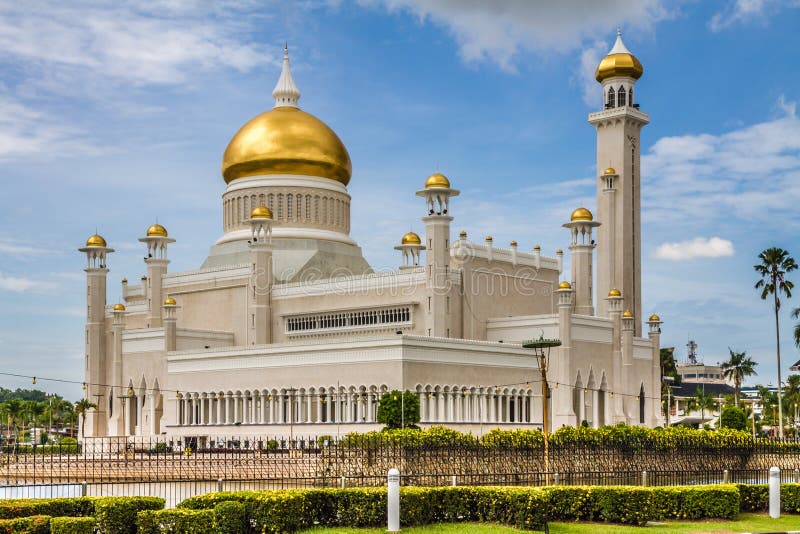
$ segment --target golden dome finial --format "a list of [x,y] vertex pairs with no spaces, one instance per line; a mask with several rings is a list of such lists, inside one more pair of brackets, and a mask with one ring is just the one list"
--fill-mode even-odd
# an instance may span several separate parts
[[168,237],[168,233],[165,227],[159,224],[160,223],[155,223],[148,228],[146,232],[146,237]]
[[593,217],[592,213],[587,209],[583,207],[579,207],[572,212],[570,219],[572,221],[592,221]]
[[459,235],[460,238],[462,239],[466,239],[467,237],[467,232],[464,230],[462,230]]
[[602,83],[604,80],[615,77],[627,77],[637,79],[641,77],[643,73],[643,69],[642,65],[636,57],[627,49],[622,40],[621,35],[621,31],[618,29],[617,37],[614,45],[607,55],[603,58],[596,70],[595,75],[596,80]]
[[621,293],[618,289],[614,288],[613,288],[609,291],[608,296],[609,297],[621,297]]
[[99,234],[95,233],[88,238],[86,242],[86,247],[107,247],[107,243],[105,239]]
[[412,231],[410,231],[404,235],[401,240],[401,245],[421,245],[421,238],[417,234]]
[[609,167],[604,170],[604,175],[615,175],[617,174],[616,170],[612,167]]
[[427,178],[424,186],[426,189],[433,188],[450,188],[450,182],[448,178],[444,175],[438,172],[436,172]]
[[516,240],[512,240],[510,243],[510,247],[517,247],[518,245],[517,241]]
[[654,314],[649,317],[649,322],[661,322],[660,317],[656,314]]
[[627,310],[623,312],[622,317],[625,318],[633,318],[634,316],[633,312],[629,310]]
[[125,310],[126,308],[125,307],[122,303],[118,303],[113,306],[113,310],[116,312],[126,311]]
[[259,205],[252,209],[250,216],[251,219],[272,219],[273,215],[270,209],[263,205]]
[[176,300],[172,297],[167,297],[164,301],[164,306],[176,306],[177,304]]
[[563,281],[559,283],[558,288],[560,290],[565,290],[570,289],[572,288],[571,284],[567,281]]

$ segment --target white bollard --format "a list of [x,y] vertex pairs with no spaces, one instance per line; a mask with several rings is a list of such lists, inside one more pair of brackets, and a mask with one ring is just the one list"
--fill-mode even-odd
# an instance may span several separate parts
[[776,467],[771,467],[769,473],[769,517],[776,519],[780,517],[780,469]]
[[457,475],[452,475],[452,485],[453,487],[457,486]]
[[400,532],[400,474],[397,469],[393,468],[388,471],[388,496],[387,500],[388,506],[388,517],[387,532]]

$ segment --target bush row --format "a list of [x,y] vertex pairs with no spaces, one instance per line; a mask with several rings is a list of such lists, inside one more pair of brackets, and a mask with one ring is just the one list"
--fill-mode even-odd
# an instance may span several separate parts
[[[740,494],[740,505],[741,511],[748,512],[757,512],[768,511],[769,507],[769,488],[767,484],[737,484]],[[800,513],[800,484],[785,483],[781,485],[781,511],[789,513]]]
[[164,509],[165,499],[153,497],[83,497],[76,498],[31,499],[0,500],[0,533],[15,533],[29,532],[35,534],[41,532],[45,533],[76,534],[91,533],[96,530],[104,533],[127,534],[135,534],[138,511]]
[[[553,446],[590,446],[623,447],[629,451],[646,450],[670,451],[689,446],[706,450],[732,449],[737,450],[751,450],[757,446],[778,451],[791,449],[800,450],[800,444],[775,442],[767,440],[756,440],[747,432],[725,428],[714,431],[693,429],[685,427],[649,428],[621,424],[597,428],[583,427],[563,427],[549,435],[549,443]],[[538,430],[494,430],[481,437],[435,426],[425,430],[401,429],[348,434],[339,442],[339,446],[354,447],[402,446],[407,447],[475,447],[499,449],[542,450],[544,441],[543,434]]]
[[[588,520],[641,525],[648,521],[664,519],[734,518],[739,513],[739,490],[733,485],[680,487],[551,487],[546,488],[514,487],[401,487],[401,519],[404,527],[442,522],[480,521],[501,523],[524,529],[539,529],[549,520]],[[387,494],[385,488],[225,492],[210,494],[187,499],[178,506],[181,510],[194,511],[195,515],[179,515],[168,512],[144,512],[139,514],[140,531],[147,534],[181,532],[180,523],[191,518],[197,525],[201,518],[196,512],[214,510],[214,514],[204,515],[206,532],[291,532],[315,526],[333,526],[371,527],[386,525]],[[219,507],[230,500],[242,504],[242,513],[236,516],[236,525],[246,524],[249,530],[225,530],[229,523],[222,522]]]

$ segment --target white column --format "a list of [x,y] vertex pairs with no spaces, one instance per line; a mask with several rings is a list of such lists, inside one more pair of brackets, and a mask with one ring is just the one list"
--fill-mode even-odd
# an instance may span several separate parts
[[488,412],[488,422],[496,422],[496,399],[495,392],[492,388],[488,393],[488,403],[489,407]]
[[176,422],[177,426],[182,424],[181,409],[181,405],[184,399],[180,398],[176,398]]
[[313,400],[311,395],[307,389],[305,394],[304,401],[306,405],[306,420],[305,422],[309,423],[313,423]]
[[322,408],[323,410],[322,398],[321,394],[317,391],[316,400],[316,418],[315,422],[317,423],[321,423],[322,419]]
[[200,417],[199,424],[205,424],[206,422],[206,399],[202,397],[199,398],[200,404]]
[[367,397],[366,401],[367,405],[367,421],[370,422],[374,421],[372,414],[373,410],[373,396],[371,392],[367,393]]
[[437,422],[446,422],[446,413],[445,408],[446,400],[445,398],[446,394],[441,391],[437,393],[437,404],[438,402],[437,411]]

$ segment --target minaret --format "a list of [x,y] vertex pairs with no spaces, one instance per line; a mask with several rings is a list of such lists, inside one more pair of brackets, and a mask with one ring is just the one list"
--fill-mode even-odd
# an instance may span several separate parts
[[425,318],[425,332],[427,336],[442,337],[449,337],[448,317],[452,286],[449,282],[450,266],[450,224],[453,219],[449,214],[449,199],[458,195],[459,191],[451,188],[449,180],[442,174],[437,172],[428,177],[423,190],[417,191],[417,195],[425,198],[427,215],[422,218],[426,226],[426,243],[427,303],[423,303]]
[[[272,342],[271,329],[271,291],[273,283],[272,260],[272,234],[273,214],[266,206],[260,205],[253,209],[248,220],[251,228],[251,237],[249,244],[251,259],[251,274],[248,285],[248,307],[249,327],[248,344],[253,345],[267,344]],[[285,58],[285,66],[289,60]]]
[[78,249],[86,254],[87,260],[87,297],[85,371],[86,399],[97,404],[97,408],[89,411],[84,420],[84,436],[101,436],[104,432],[100,415],[103,404],[101,400],[105,394],[104,387],[107,371],[105,325],[105,315],[107,280],[106,256],[115,250],[108,247],[105,238],[95,233],[87,239],[85,247]]
[[165,352],[168,352],[177,350],[177,316],[176,318],[177,301],[172,297],[167,297],[164,301],[162,306],[163,310],[164,338],[164,348]]
[[291,73],[288,52],[288,43],[285,43],[284,54],[281,74],[272,94],[275,100],[275,107],[298,107],[298,102],[301,94],[294,81]]
[[403,265],[399,268],[402,270],[415,268],[419,266],[420,260],[420,252],[426,248],[422,243],[420,236],[412,231],[410,231],[402,237],[400,245],[394,247],[394,249],[402,252]]
[[562,226],[570,229],[571,238],[570,243],[572,284],[575,294],[575,304],[574,313],[581,315],[594,315],[593,296],[593,271],[592,267],[593,251],[596,245],[592,237],[593,228],[600,226],[599,222],[594,221],[592,213],[586,208],[580,207],[572,212],[570,221]]
[[110,414],[110,422],[109,435],[122,435],[123,431],[123,423],[122,419],[123,407],[122,403],[119,397],[122,393],[123,371],[123,365],[122,356],[123,346],[122,339],[124,331],[126,308],[121,302],[114,305],[112,314],[113,318],[112,328],[113,340],[113,355],[111,379],[111,386],[108,390],[108,394],[111,396],[112,414]]
[[[602,84],[603,92],[602,110],[589,114],[589,122],[597,128],[597,220],[603,224],[598,231],[598,295],[603,295],[615,287],[621,291],[624,299],[623,307],[633,313],[637,320],[642,316],[641,295],[640,146],[640,130],[650,121],[648,115],[639,110],[639,105],[634,98],[635,83],[643,74],[642,64],[626,49],[618,29],[616,43],[597,68],[595,78]],[[607,301],[598,299],[599,315],[607,315]],[[641,336],[641,324],[637,322],[634,328],[634,336]]]
[[[647,321],[649,328],[648,336],[651,342],[653,354],[653,358],[651,366],[652,377],[650,397],[654,397],[653,392],[657,391],[660,393],[662,384],[660,350],[661,325],[663,323],[657,314],[652,314]],[[649,423],[652,427],[663,423],[662,418],[662,414],[659,403],[652,403],[651,415],[653,420]]]
[[145,261],[147,268],[147,277],[148,281],[146,288],[148,310],[147,321],[147,328],[158,328],[162,327],[163,276],[166,274],[169,261],[167,257],[167,246],[176,240],[168,237],[166,228],[157,223],[152,225],[147,229],[145,237],[139,239],[139,241],[147,244],[147,254]]

